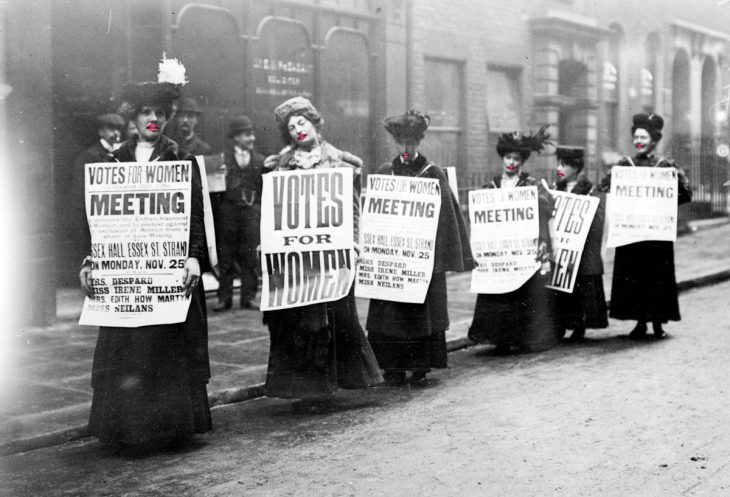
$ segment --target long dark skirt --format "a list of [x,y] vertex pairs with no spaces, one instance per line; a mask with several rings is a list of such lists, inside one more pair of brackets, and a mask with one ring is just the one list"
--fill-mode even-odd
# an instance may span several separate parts
[[349,295],[341,300],[325,304],[317,304],[303,307],[267,312],[264,319],[270,330],[270,349],[265,394],[270,397],[307,399],[331,396],[338,388],[353,389],[365,388],[383,382],[377,361],[359,322],[353,290]]
[[557,308],[557,321],[559,326],[564,329],[591,328],[598,329],[608,327],[608,312],[604,290],[602,275],[578,275],[573,293],[555,292]]
[[632,244],[616,248],[611,296],[610,317],[618,319],[656,322],[679,321],[680,317],[674,262],[674,243],[664,241],[646,241]]
[[433,273],[424,304],[416,304],[370,299],[367,323],[368,337],[380,365],[384,370],[412,370],[427,371],[431,368],[447,368],[447,357],[445,331],[449,326],[446,277],[444,272]]
[[500,346],[527,346],[541,349],[550,347],[556,344],[558,340],[557,326],[555,322],[554,296],[545,288],[546,277],[536,274],[515,291],[503,294],[479,294],[476,302],[473,321],[470,327],[468,337],[477,343],[488,343]]
[[184,437],[211,430],[212,426],[207,394],[207,385],[210,374],[208,358],[206,313],[203,287],[199,285],[193,296],[185,323],[128,328],[101,327],[94,356],[92,375],[93,398],[89,423],[90,432],[104,442],[129,445],[138,445]]

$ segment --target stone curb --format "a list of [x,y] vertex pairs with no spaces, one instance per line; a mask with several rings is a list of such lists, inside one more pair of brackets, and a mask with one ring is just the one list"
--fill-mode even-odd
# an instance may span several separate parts
[[[84,425],[32,437],[14,440],[0,446],[0,457],[49,447],[90,437],[88,426]],[[251,386],[221,390],[209,393],[209,402],[212,407],[218,407],[263,397],[264,383]],[[682,292],[715,284],[730,280],[730,269],[721,271],[700,277],[678,282],[678,291]],[[475,344],[465,336],[447,341],[447,351],[452,352],[466,348]]]

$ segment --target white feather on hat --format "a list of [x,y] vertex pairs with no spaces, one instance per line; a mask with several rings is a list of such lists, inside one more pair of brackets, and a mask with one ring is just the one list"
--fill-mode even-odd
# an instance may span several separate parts
[[181,86],[187,84],[186,70],[183,64],[176,58],[167,58],[164,51],[158,67],[158,83],[168,83]]

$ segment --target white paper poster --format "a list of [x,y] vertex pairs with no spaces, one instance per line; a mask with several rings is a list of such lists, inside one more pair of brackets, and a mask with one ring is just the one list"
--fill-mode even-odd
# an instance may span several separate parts
[[337,300],[347,296],[354,280],[355,266],[353,207],[353,170],[341,168],[272,172],[263,176],[262,208],[261,217],[262,311],[290,308]]
[[471,248],[478,266],[472,272],[471,293],[499,294],[514,291],[524,284],[540,267],[537,257],[539,230],[538,191],[536,186],[478,190],[469,192],[469,213],[471,225]]
[[616,247],[647,240],[676,241],[678,202],[678,177],[676,169],[666,167],[644,167],[614,166],[611,171],[611,188],[607,200],[607,226],[608,234],[606,247]]
[[441,204],[441,188],[437,179],[371,174],[368,178],[367,192],[360,224],[360,253],[357,275],[356,295],[360,297],[411,303],[424,303],[432,275],[435,253],[435,243]]
[[94,298],[86,298],[79,323],[83,325],[130,327],[181,322],[185,320],[190,302],[182,289],[184,265],[189,249],[192,167],[191,161],[85,164],[86,209],[92,244]]
[[600,202],[598,198],[587,195],[580,195],[553,190],[552,194],[555,202],[553,216],[549,221],[554,264],[547,286],[549,288],[568,293],[573,291],[585,243],[594,217]]

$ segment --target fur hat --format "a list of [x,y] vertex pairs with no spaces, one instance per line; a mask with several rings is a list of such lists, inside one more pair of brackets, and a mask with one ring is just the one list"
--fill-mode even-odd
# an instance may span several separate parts
[[429,126],[430,122],[430,117],[415,109],[411,109],[402,115],[394,116],[386,118],[382,123],[388,133],[389,133],[396,139],[413,139],[419,141],[423,140],[425,133]]
[[550,135],[546,131],[549,125],[543,125],[537,132],[526,135],[518,131],[502,134],[498,139],[496,147],[497,153],[502,157],[511,152],[515,152],[519,153],[524,161],[528,159],[532,152],[541,152],[545,146],[553,144],[549,140]]
[[247,116],[243,115],[239,115],[231,119],[229,123],[228,133],[228,137],[232,138],[240,133],[245,131],[249,131],[253,130],[253,126],[251,120]]
[[297,96],[285,101],[274,110],[275,119],[280,124],[287,124],[289,119],[293,115],[307,115],[316,116],[320,122],[322,120],[321,116],[310,100],[301,96]]
[[583,147],[573,146],[568,146],[558,145],[555,152],[558,159],[562,161],[569,166],[576,168],[579,172],[583,170],[584,166],[584,158],[585,150]]
[[638,113],[633,116],[633,124],[631,130],[632,134],[639,128],[644,129],[648,132],[654,141],[657,142],[663,137],[662,133],[664,122],[663,118],[660,115],[652,113]]
[[566,160],[577,159],[583,159],[585,151],[584,147],[557,145],[555,153],[558,159]]

